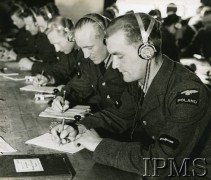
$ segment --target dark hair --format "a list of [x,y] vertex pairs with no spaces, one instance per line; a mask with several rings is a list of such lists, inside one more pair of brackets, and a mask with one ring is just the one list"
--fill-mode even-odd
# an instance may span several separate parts
[[55,4],[53,3],[48,3],[48,4],[44,6],[39,9],[39,15],[41,15],[44,19],[45,20],[47,21],[55,17],[60,15],[59,10]]
[[[126,14],[122,16],[120,16],[111,21],[108,26],[106,32],[106,36],[107,38],[113,34],[119,31],[124,31],[129,43],[134,44],[139,43],[137,42],[142,42],[142,39],[139,26],[137,21],[135,15],[130,13],[131,14]],[[148,38],[148,40],[152,42],[154,45],[158,53],[161,49],[161,41],[160,22],[156,20],[155,19],[155,23],[151,32]],[[144,27],[145,31],[147,29],[151,21],[152,17],[144,13],[138,13],[142,20]]]
[[99,14],[95,13],[91,13],[86,15],[80,19],[79,20],[76,24],[75,27],[75,32],[78,29],[80,29],[85,25],[89,23],[96,25],[98,32],[98,36],[101,37],[105,35],[105,31],[107,26],[110,21],[111,20]]
[[11,8],[9,14],[10,12],[10,16],[16,15],[20,18],[22,19],[25,11],[26,6],[22,5],[18,3],[14,4]]
[[161,17],[162,19],[160,10],[156,9],[154,9],[150,11],[149,12],[148,14],[154,18],[160,21],[161,21]]
[[169,3],[167,6],[167,13],[172,12],[172,13],[176,13],[177,11],[177,5],[174,3]]
[[23,16],[24,18],[31,17],[32,17],[34,23],[38,22],[36,21],[36,17],[38,14],[38,8],[34,7],[31,8],[27,8],[24,12]]
[[169,15],[165,18],[163,20],[163,25],[166,26],[170,26],[170,25],[178,23],[180,20],[180,16],[175,15],[177,14],[172,14],[170,15]]

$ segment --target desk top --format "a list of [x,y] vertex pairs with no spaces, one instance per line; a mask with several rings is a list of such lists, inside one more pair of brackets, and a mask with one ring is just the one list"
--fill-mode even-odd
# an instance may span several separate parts
[[[19,88],[25,85],[25,82],[18,82],[12,81],[3,77],[0,77],[0,98],[6,99],[6,101],[0,101],[0,135],[14,148],[18,150],[17,154],[39,154],[60,153],[57,151],[32,146],[30,145],[25,145],[25,140],[31,139],[47,132],[52,119],[41,118],[37,115],[48,106],[45,104],[36,104],[33,99],[35,93],[29,92],[20,91]],[[92,153],[86,149],[74,154],[67,154],[76,172],[74,180],[101,179],[99,180],[108,179],[120,180],[137,179],[141,180],[141,177],[137,175],[130,173],[125,172],[114,168],[102,165],[95,163],[92,159]],[[1,131],[1,126],[4,127],[5,132]]]
[[208,70],[211,74],[211,66],[208,62],[200,60],[199,60],[192,58],[188,58],[184,59],[181,59],[180,62],[184,65],[188,65],[188,66],[192,64],[195,64],[196,65],[196,69],[195,73],[197,74],[204,84],[211,85],[211,81],[208,81],[207,78],[208,78],[207,74]]

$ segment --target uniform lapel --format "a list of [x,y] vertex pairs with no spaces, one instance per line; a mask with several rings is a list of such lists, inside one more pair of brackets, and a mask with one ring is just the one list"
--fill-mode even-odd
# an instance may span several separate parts
[[143,105],[142,106],[141,119],[153,110],[160,106],[161,102],[163,98],[162,98],[165,93],[166,92],[170,77],[172,73],[174,65],[174,62],[168,59],[164,56],[163,57],[164,61],[160,69],[155,77],[152,82],[144,99]]

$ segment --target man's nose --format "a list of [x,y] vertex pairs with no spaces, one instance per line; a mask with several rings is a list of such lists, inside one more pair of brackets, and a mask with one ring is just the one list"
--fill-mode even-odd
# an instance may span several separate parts
[[91,53],[90,52],[89,50],[85,49],[83,50],[84,56],[84,58],[89,58]]
[[119,59],[117,57],[113,56],[112,67],[114,69],[120,68],[119,67]]

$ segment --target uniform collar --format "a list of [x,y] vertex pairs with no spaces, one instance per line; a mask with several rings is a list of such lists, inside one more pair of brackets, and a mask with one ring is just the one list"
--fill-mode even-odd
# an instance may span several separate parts
[[113,59],[111,55],[109,54],[107,58],[104,60],[106,70],[108,68],[112,62],[112,58]]

